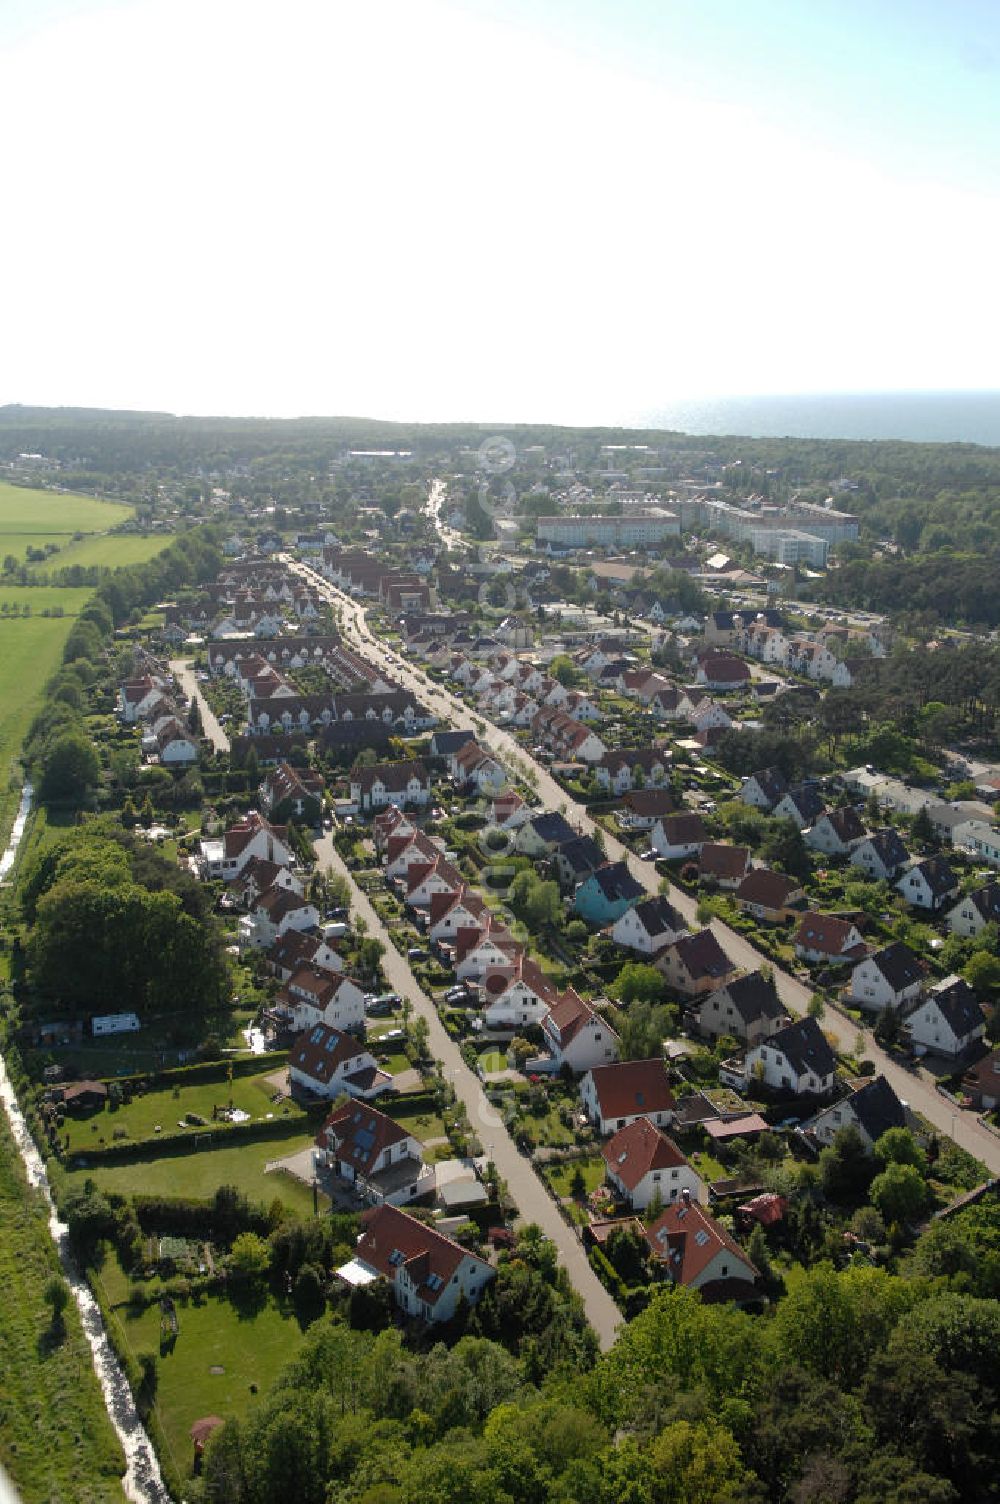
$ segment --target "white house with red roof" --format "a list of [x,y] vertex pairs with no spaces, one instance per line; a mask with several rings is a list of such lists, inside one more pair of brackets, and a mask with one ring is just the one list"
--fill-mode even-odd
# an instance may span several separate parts
[[355,1101],[345,1104],[327,1117],[316,1138],[313,1158],[317,1169],[330,1171],[353,1188],[362,1200],[371,1205],[401,1205],[433,1191],[436,1183],[434,1167],[424,1165],[422,1144],[408,1130],[370,1104]]
[[269,949],[267,958],[273,972],[280,980],[287,981],[299,967],[304,965],[331,972],[343,971],[343,958],[321,936],[290,930],[273,943]]
[[496,1274],[491,1265],[450,1238],[394,1206],[383,1205],[362,1215],[362,1232],[351,1260],[337,1271],[338,1277],[351,1286],[365,1285],[380,1277],[390,1281],[397,1306],[407,1315],[433,1322],[447,1322],[453,1317],[461,1298],[474,1305]]
[[506,772],[502,764],[489,752],[474,741],[465,744],[455,756],[455,782],[461,786],[472,786],[479,795],[491,797],[500,793],[507,782]]
[[668,1081],[665,1063],[660,1057],[646,1060],[615,1063],[590,1067],[580,1082],[579,1093],[582,1105],[589,1119],[601,1135],[612,1133],[641,1117],[647,1118],[655,1125],[667,1127],[675,1120],[676,1103]]
[[240,821],[228,829],[221,838],[203,840],[200,847],[202,875],[230,882],[239,876],[254,857],[262,858],[282,866],[292,866],[293,854],[287,842],[287,832],[285,826],[273,825],[258,812],[252,810]]
[[560,996],[555,1004],[542,1019],[541,1025],[544,1041],[556,1072],[566,1066],[576,1074],[581,1074],[598,1066],[614,1062],[618,1058],[620,1042],[616,1031],[603,1020],[590,1004],[570,988]]
[[411,866],[434,861],[442,852],[442,847],[423,831],[412,829],[406,833],[394,833],[388,837],[384,850],[386,878],[407,882]]
[[657,1197],[666,1204],[680,1200],[686,1195],[694,1202],[708,1199],[705,1186],[675,1142],[645,1117],[638,1117],[614,1134],[602,1147],[607,1179],[620,1197],[635,1211],[644,1211]]
[[458,890],[434,894],[431,899],[428,918],[428,936],[435,942],[454,942],[460,930],[478,927],[490,912],[487,903],[476,890],[463,883]]
[[460,981],[478,981],[489,972],[497,972],[506,967],[512,967],[517,957],[523,953],[524,947],[513,938],[500,920],[491,915],[485,927],[478,927],[474,930],[459,930],[455,943],[455,963],[456,975]]
[[118,698],[118,714],[125,723],[132,724],[146,717],[157,700],[163,696],[166,682],[163,678],[146,675],[135,680],[124,683],[119,687]]
[[501,829],[513,830],[528,820],[531,815],[531,808],[516,790],[511,789],[499,794],[493,801],[490,817],[492,824]]
[[372,1099],[392,1087],[393,1077],[379,1068],[373,1055],[357,1037],[322,1023],[317,1023],[297,1040],[289,1055],[289,1075],[293,1091],[297,1088],[320,1098],[334,1099],[342,1093],[365,1100]]
[[669,1281],[678,1286],[698,1290],[704,1302],[724,1300],[751,1300],[757,1298],[756,1283],[760,1274],[739,1243],[695,1199],[682,1197],[664,1208],[661,1215],[645,1229],[645,1234],[652,1255]]
[[417,831],[417,826],[398,806],[393,804],[377,815],[372,822],[372,830],[376,853],[381,857],[384,853],[390,837],[412,836]]
[[331,973],[305,963],[296,969],[276,998],[276,1007],[286,1013],[293,1031],[302,1031],[320,1023],[348,1032],[363,1032],[365,1020],[364,992],[353,979],[340,973]]
[[464,880],[461,873],[441,852],[433,860],[410,866],[404,897],[404,902],[412,908],[428,909],[435,894],[456,892],[463,886]]
[[241,918],[238,925],[238,937],[241,947],[267,948],[290,930],[304,931],[316,928],[321,917],[315,905],[298,894],[276,885],[268,890],[254,901],[249,913]]
[[482,1018],[485,1028],[499,1030],[516,1029],[540,1023],[545,1015],[558,1000],[558,991],[537,963],[522,951],[511,963],[501,969],[492,970],[483,975],[481,985],[484,1001]]

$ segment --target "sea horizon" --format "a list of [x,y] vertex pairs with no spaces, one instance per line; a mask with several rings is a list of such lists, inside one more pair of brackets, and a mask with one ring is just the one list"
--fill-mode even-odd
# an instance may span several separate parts
[[1000,447],[1000,390],[965,392],[830,393],[826,394],[755,396],[677,400],[635,415],[634,426],[667,428],[691,434],[860,441],[893,441],[973,444]]

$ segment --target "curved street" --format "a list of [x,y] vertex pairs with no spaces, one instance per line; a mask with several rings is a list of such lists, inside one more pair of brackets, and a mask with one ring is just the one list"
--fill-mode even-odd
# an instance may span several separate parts
[[[441,716],[464,725],[482,720],[488,729],[479,739],[510,764],[529,767],[542,803],[552,810],[564,806],[582,832],[592,835],[597,827],[589,815],[509,733],[499,728],[386,646],[368,627],[364,607],[322,578],[316,570],[288,559],[289,566],[306,576],[327,599],[343,609],[346,634],[353,637],[359,647],[394,672],[397,678]],[[853,1055],[858,1032],[864,1034],[866,1056],[886,1078],[901,1099],[984,1164],[992,1175],[1000,1175],[1000,1140],[973,1115],[958,1108],[938,1092],[928,1072],[903,1067],[877,1045],[870,1030],[861,1030],[854,1020],[828,1007],[822,1024],[846,1053]],[[779,996],[792,1014],[805,1014],[812,994],[806,985],[782,969],[721,920],[714,920],[711,927],[732,960],[752,970],[764,963],[772,967]],[[603,832],[608,858],[625,861],[633,875],[651,895],[660,891],[660,878],[652,864],[640,860],[609,833]],[[669,899],[688,922],[694,922],[697,900],[672,886]]]

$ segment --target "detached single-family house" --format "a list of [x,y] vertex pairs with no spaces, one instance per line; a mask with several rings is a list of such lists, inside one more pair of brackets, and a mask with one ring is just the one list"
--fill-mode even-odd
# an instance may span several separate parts
[[892,881],[896,875],[910,860],[909,853],[898,832],[893,827],[885,827],[861,839],[852,849],[849,858],[851,865],[858,867],[873,881]]
[[541,1025],[544,1041],[557,1071],[567,1067],[577,1075],[602,1065],[616,1061],[619,1053],[619,1039],[617,1034],[574,989],[568,989],[542,1019]]
[[334,1099],[342,1093],[365,1100],[371,1099],[391,1088],[393,1078],[378,1067],[374,1057],[358,1037],[323,1024],[317,1024],[299,1038],[289,1054],[290,1084],[320,1098]]
[[327,1169],[352,1187],[363,1200],[372,1205],[402,1205],[433,1190],[436,1178],[433,1167],[424,1165],[422,1145],[410,1132],[373,1106],[351,1101],[329,1115],[317,1135],[314,1159],[317,1167]]
[[755,808],[769,812],[773,810],[785,793],[788,785],[785,776],[779,768],[771,767],[753,773],[744,779],[739,796],[741,801]]
[[946,923],[952,932],[967,937],[975,937],[988,924],[1000,925],[1000,883],[993,880],[983,887],[962,897],[946,914]]
[[548,855],[557,848],[577,838],[579,833],[558,811],[546,811],[533,816],[518,829],[515,841],[515,851],[519,854],[529,856],[534,860]]
[[676,1104],[669,1083],[665,1064],[662,1058],[597,1065],[589,1069],[580,1082],[579,1094],[584,1110],[600,1135],[610,1134],[640,1118],[647,1118],[656,1125],[666,1127],[674,1121]]
[[644,1211],[656,1197],[668,1204],[687,1196],[694,1202],[708,1199],[705,1186],[675,1142],[644,1117],[640,1117],[615,1133],[602,1149],[607,1179],[619,1197],[635,1211]]
[[580,836],[553,851],[550,861],[553,871],[563,892],[569,892],[607,862],[606,854],[591,836]]
[[481,988],[484,1000],[482,1018],[485,1028],[504,1031],[518,1029],[540,1024],[544,1015],[559,1001],[557,989],[533,959],[522,952],[512,959],[505,957],[506,964],[501,968],[485,972],[482,977]]
[[926,980],[927,968],[917,955],[901,942],[894,942],[863,959],[853,968],[849,986],[848,1001],[864,1009],[882,1012],[886,1008],[899,1008],[920,996]]
[[910,906],[934,912],[940,911],[956,894],[959,886],[958,878],[944,857],[936,855],[918,861],[904,871],[894,884]]
[[490,1264],[434,1228],[391,1205],[382,1205],[362,1215],[362,1232],[351,1260],[337,1271],[338,1277],[349,1286],[365,1285],[382,1276],[392,1287],[396,1305],[405,1315],[433,1322],[450,1322],[461,1299],[474,1306],[496,1273]]
[[304,931],[316,928],[319,923],[319,912],[315,905],[295,892],[276,885],[255,900],[248,914],[239,920],[238,933],[240,945],[256,948],[267,948],[290,930]]
[[994,867],[1000,867],[1000,831],[995,824],[991,824],[978,820],[972,820],[964,823],[953,830],[953,842],[956,847],[967,849]]
[[667,816],[657,821],[651,833],[651,846],[663,860],[677,860],[697,855],[708,838],[701,815],[693,812],[683,812]]
[[478,928],[490,912],[487,903],[476,890],[463,883],[458,890],[446,890],[432,895],[428,915],[428,935],[434,943],[453,942],[461,929]]
[[665,896],[648,897],[626,910],[612,926],[611,937],[616,944],[650,957],[688,931],[686,925]]
[[273,943],[268,952],[267,959],[274,974],[279,980],[287,981],[300,966],[311,966],[330,972],[339,972],[343,970],[343,958],[321,936],[290,930]]
[[831,1144],[840,1128],[851,1126],[857,1127],[866,1149],[870,1152],[882,1134],[892,1128],[905,1127],[907,1123],[906,1109],[884,1076],[877,1075],[856,1086],[848,1096],[826,1107],[804,1126],[820,1143]]
[[857,843],[864,839],[866,832],[859,814],[850,804],[842,807],[825,810],[817,819],[810,829],[804,831],[803,840],[809,848],[829,856],[848,855]]
[[505,768],[493,755],[474,742],[465,744],[454,757],[455,771],[453,776],[457,785],[471,787],[481,796],[493,797],[501,792],[507,781]]
[[774,1034],[788,1019],[787,1011],[778,996],[773,980],[757,970],[737,977],[705,996],[698,1009],[698,1026],[701,1033],[713,1039],[731,1035],[749,1047]]
[[283,826],[273,826],[256,811],[250,811],[243,819],[227,830],[221,838],[208,838],[201,841],[201,867],[204,877],[219,878],[228,883],[239,877],[248,863],[254,858],[262,858],[281,866],[291,866],[293,853],[287,842],[287,829]]
[[595,780],[601,789],[619,795],[631,790],[662,784],[668,773],[670,760],[669,754],[647,747],[643,748],[629,748],[605,752],[604,756],[593,768]]
[[985,1017],[972,989],[966,981],[956,975],[950,975],[932,986],[921,1003],[905,1018],[903,1026],[913,1045],[922,1046],[930,1053],[957,1058],[983,1037],[985,1030]]
[[747,847],[718,842],[705,842],[700,846],[699,859],[699,879],[713,882],[722,889],[734,890],[739,887],[749,870],[751,853]]
[[745,1073],[747,1081],[757,1080],[776,1091],[820,1096],[832,1089],[836,1066],[836,1058],[815,1017],[808,1016],[788,1023],[767,1039],[750,1048],[745,1056]]
[[816,785],[811,783],[804,783],[790,787],[778,802],[773,811],[774,817],[790,819],[800,831],[812,826],[824,811],[824,801]]
[[962,1082],[963,1090],[969,1095],[975,1108],[980,1111],[991,1111],[1000,1105],[1000,1049],[994,1049],[991,1053],[972,1066],[965,1072]]
[[646,896],[644,887],[632,876],[624,860],[601,866],[577,886],[574,897],[574,908],[577,914],[586,921],[600,927],[612,924],[629,908]]
[[193,738],[175,716],[168,716],[156,724],[153,738],[157,755],[161,764],[169,766],[189,766],[198,760],[198,747]]
[[669,986],[685,997],[696,997],[715,990],[734,977],[739,969],[727,956],[712,931],[706,928],[680,937],[657,954],[653,963],[662,974]]
[[338,972],[328,972],[311,965],[302,965],[296,969],[276,998],[276,1008],[289,1017],[291,1030],[299,1032],[321,1023],[341,1031],[363,1033],[365,1021],[364,992],[352,979]]
[[842,916],[807,911],[803,916],[794,936],[795,953],[798,957],[812,963],[845,964],[859,959],[866,953],[863,939],[853,920]]
[[695,677],[698,684],[717,691],[727,692],[741,689],[747,686],[751,679],[751,671],[745,661],[733,655],[717,653],[706,653],[700,660]]
[[261,802],[272,819],[285,822],[292,819],[313,826],[318,825],[322,811],[324,781],[321,775],[308,768],[296,768],[287,762],[280,762],[269,774],[261,787]]
[[705,1303],[724,1301],[746,1302],[759,1298],[756,1286],[759,1274],[744,1250],[718,1221],[712,1218],[695,1199],[682,1198],[666,1207],[659,1217],[644,1230],[651,1253],[666,1280],[677,1286],[697,1290]]
[[676,802],[672,792],[669,788],[644,788],[630,790],[623,796],[616,818],[621,828],[627,830],[651,830],[659,819],[666,817],[674,811]]
[[793,916],[796,909],[804,904],[804,891],[800,881],[765,868],[751,868],[735,890],[735,900],[741,911],[765,923],[779,923]]
[[501,829],[514,830],[524,824],[531,816],[531,808],[516,790],[507,790],[494,799],[491,810],[491,823]]

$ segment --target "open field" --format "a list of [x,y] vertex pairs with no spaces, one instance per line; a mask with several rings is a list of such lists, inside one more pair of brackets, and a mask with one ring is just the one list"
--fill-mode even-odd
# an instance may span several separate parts
[[127,533],[92,536],[76,542],[69,541],[46,561],[32,566],[32,572],[43,572],[73,566],[100,566],[115,568],[145,562],[157,555],[173,541],[172,535],[160,534],[147,536]]
[[[27,729],[42,703],[44,686],[61,661],[63,646],[72,628],[74,616],[67,614],[60,618],[43,617],[37,613],[45,604],[34,600],[36,592],[30,588],[22,590],[0,588],[0,604],[5,599],[21,603],[28,597],[33,613],[31,617],[0,617],[0,847],[6,843],[19,797],[20,780],[15,777],[15,764]],[[92,592],[85,590],[38,590],[40,597],[66,597],[64,609],[75,614]]]
[[[79,1119],[66,1119],[63,1130],[72,1151],[84,1151],[102,1142],[111,1143],[115,1135],[136,1142],[155,1138],[157,1125],[163,1133],[173,1133],[189,1111],[211,1122],[213,1106],[225,1107],[230,1102],[254,1119],[269,1117],[305,1118],[302,1108],[288,1099],[274,1104],[275,1088],[267,1079],[275,1070],[274,1065],[264,1068],[259,1075],[235,1078],[231,1084],[225,1080],[166,1088],[135,1096],[129,1104]],[[192,1135],[199,1130],[193,1126]]]
[[0,482],[0,557],[10,553],[23,563],[28,546],[43,548],[49,542],[61,547],[70,542],[75,533],[103,533],[127,520],[132,514],[132,508],[121,504],[100,501],[94,498],[19,487]]
[[4,1115],[0,1113],[0,1322],[0,1461],[14,1480],[25,1504],[119,1504],[123,1496],[119,1479],[125,1464],[107,1416],[73,1300],[69,1301],[65,1314],[66,1335],[59,1341],[52,1333],[43,1289],[58,1267],[42,1206],[28,1191]]
[[[112,1165],[99,1165],[67,1172],[67,1183],[81,1186],[89,1177],[101,1190],[210,1199],[221,1185],[233,1185],[250,1199],[267,1205],[278,1197],[289,1210],[306,1217],[313,1214],[312,1189],[284,1172],[265,1173],[265,1164],[288,1156],[314,1143],[314,1129],[282,1138],[234,1144],[218,1148],[192,1149],[189,1153]],[[326,1209],[326,1197],[320,1196],[320,1211]]]
[[255,1394],[265,1395],[280,1369],[295,1357],[304,1335],[292,1313],[270,1295],[258,1311],[242,1312],[227,1299],[214,1296],[178,1305],[179,1330],[172,1349],[160,1351],[160,1312],[157,1304],[138,1314],[126,1305],[125,1281],[114,1277],[119,1271],[112,1265],[99,1276],[119,1335],[133,1355],[144,1352],[157,1354],[157,1383],[155,1409],[174,1468],[180,1478],[189,1477],[194,1455],[189,1429],[196,1420],[211,1415],[242,1418],[256,1402]]

